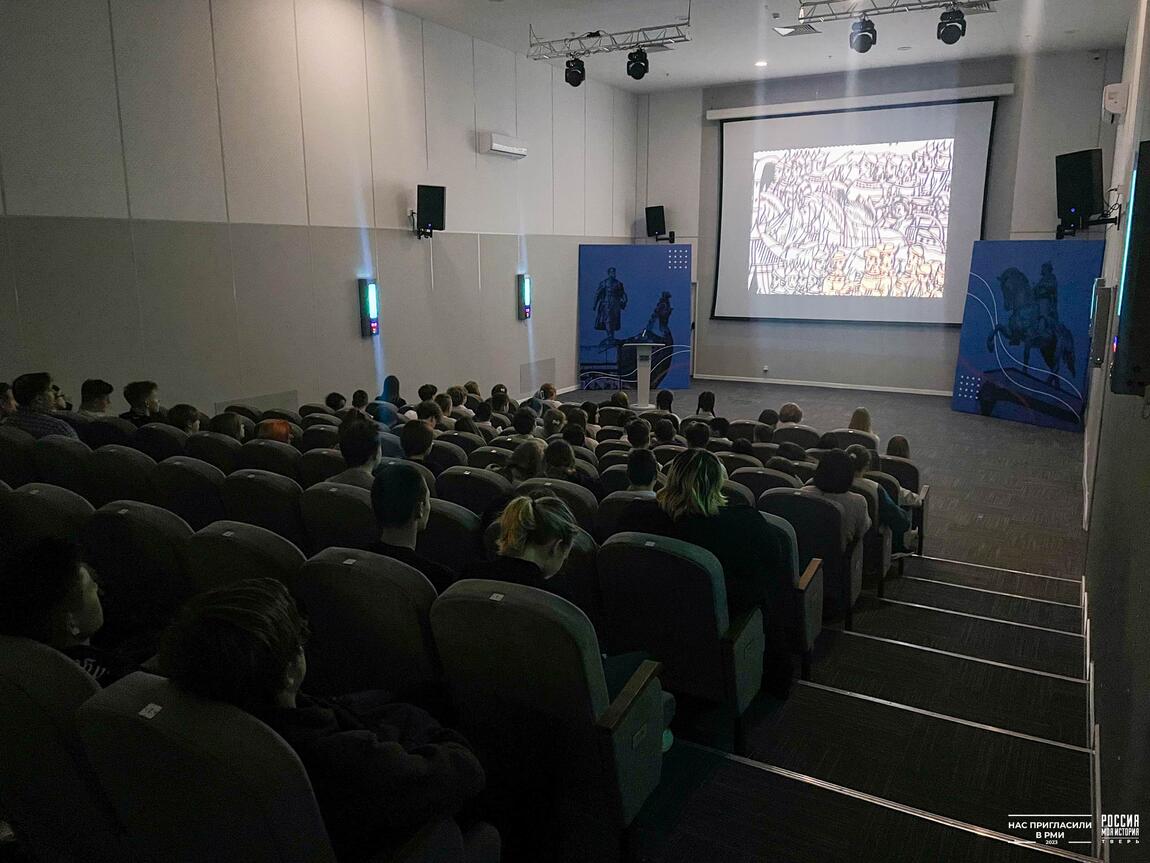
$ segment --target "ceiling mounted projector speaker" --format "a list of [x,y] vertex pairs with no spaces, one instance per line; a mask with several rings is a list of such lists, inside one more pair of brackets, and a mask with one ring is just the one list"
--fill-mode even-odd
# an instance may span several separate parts
[[867,53],[877,42],[877,31],[875,25],[870,19],[863,17],[853,24],[849,42],[851,49],[859,53]]
[[565,68],[565,80],[571,87],[577,87],[581,85],[585,78],[585,65],[583,60],[577,57],[571,57],[566,61]]
[[950,45],[956,44],[966,33],[967,26],[964,13],[960,9],[954,8],[944,11],[941,15],[937,30],[937,38],[945,44]]
[[528,155],[528,150],[526,142],[510,136],[492,132],[485,132],[481,134],[480,147],[480,152],[516,159],[522,159]]
[[643,78],[649,70],[649,62],[646,51],[640,48],[629,53],[628,56],[626,70],[628,75],[635,80],[639,80]]

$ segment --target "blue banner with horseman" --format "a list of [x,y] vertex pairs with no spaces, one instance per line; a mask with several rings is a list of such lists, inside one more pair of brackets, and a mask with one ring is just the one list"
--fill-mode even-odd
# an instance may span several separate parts
[[661,388],[683,389],[690,385],[691,297],[691,247],[685,244],[653,245],[581,245],[579,277],[579,382],[582,389],[637,389],[637,350],[626,345],[653,343],[650,378],[652,393]]
[[1054,240],[1050,241],[981,241],[974,244],[952,401],[953,410],[1082,432],[1087,400],[1090,322],[1094,280],[1101,274],[1105,242],[1082,240]]

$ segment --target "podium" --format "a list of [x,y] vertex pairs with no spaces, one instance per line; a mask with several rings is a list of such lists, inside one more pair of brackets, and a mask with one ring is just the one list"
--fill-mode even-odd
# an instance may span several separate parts
[[651,343],[627,343],[622,347],[635,349],[636,355],[637,396],[634,407],[640,410],[649,410],[655,408],[650,399],[650,381],[652,350],[658,346]]

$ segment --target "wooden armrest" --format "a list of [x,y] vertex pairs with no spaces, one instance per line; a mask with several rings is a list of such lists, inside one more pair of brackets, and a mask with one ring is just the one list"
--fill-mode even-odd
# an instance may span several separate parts
[[760,610],[756,607],[745,613],[730,623],[728,629],[720,639],[724,642],[733,642],[737,641],[751,621]]
[[822,569],[822,560],[818,558],[812,558],[805,569],[800,578],[796,589],[800,591],[805,591],[814,577]]
[[596,722],[597,727],[608,732],[613,732],[617,729],[625,715],[639,695],[651,681],[660,674],[662,665],[659,661],[645,660],[629,680],[620,693]]

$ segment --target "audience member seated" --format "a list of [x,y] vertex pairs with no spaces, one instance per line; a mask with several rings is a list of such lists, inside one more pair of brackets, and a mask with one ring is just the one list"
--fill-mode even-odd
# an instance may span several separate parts
[[451,407],[449,413],[453,415],[462,415],[470,418],[474,416],[474,411],[466,407],[465,403],[467,394],[465,389],[461,386],[450,386],[446,393],[450,401]]
[[46,372],[23,374],[14,380],[11,390],[17,409],[5,417],[4,424],[23,430],[38,439],[50,435],[61,435],[72,438],[79,437],[73,427],[60,418],[51,416],[55,401],[51,375]]
[[98,379],[89,379],[84,381],[81,387],[81,402],[79,410],[80,414],[90,419],[98,419],[106,417],[111,403],[111,396],[115,388],[108,382]]
[[337,392],[331,392],[325,397],[324,402],[325,406],[331,411],[336,414],[344,410],[346,403],[346,397]]
[[646,449],[650,447],[650,443],[651,431],[649,423],[645,420],[639,419],[634,419],[627,423],[625,428],[627,440],[632,449]]
[[729,420],[721,417],[714,417],[710,424],[711,436],[710,440],[727,450],[731,449],[732,443],[728,436],[730,424]]
[[168,423],[188,434],[200,431],[200,413],[198,409],[191,405],[184,403],[176,405],[169,409],[167,416]]
[[777,456],[773,456],[766,462],[765,467],[797,478],[793,462],[785,457]]
[[800,407],[794,403],[786,403],[779,409],[779,422],[777,427],[783,427],[801,424],[803,417],[803,413]]
[[593,452],[598,443],[586,437],[584,427],[571,422],[564,426],[560,433],[563,439],[571,445],[587,448]]
[[362,416],[366,416],[366,408],[370,400],[367,391],[360,389],[356,389],[353,393],[351,404],[351,408],[356,411]]
[[[462,736],[439,725],[428,713],[409,705],[386,702],[382,693],[366,693],[329,700],[313,699],[300,691],[307,671],[304,650],[309,631],[286,587],[274,579],[250,579],[192,598],[162,639],[160,669],[179,687],[200,697],[229,703],[258,717],[279,734],[297,753],[308,775],[334,849],[340,860],[365,860],[396,849],[428,821],[455,814],[485,786],[484,770]],[[498,860],[497,848],[495,854],[468,860]]]
[[545,440],[560,432],[566,423],[566,419],[563,413],[554,408],[548,408],[543,415],[543,425],[541,435]]
[[744,437],[733,441],[731,445],[730,451],[734,453],[754,457],[756,458],[752,442]]
[[773,409],[768,408],[761,411],[758,417],[758,422],[768,426],[773,430],[778,425],[780,420],[779,413]]
[[630,405],[629,398],[626,392],[622,390],[616,390],[609,398],[607,403],[611,406],[629,409]]
[[539,444],[537,439],[532,439],[517,446],[506,463],[496,470],[514,485],[521,482],[541,476],[543,472],[543,449]]
[[594,437],[601,429],[601,425],[598,424],[598,405],[592,401],[587,401],[579,405],[586,415],[585,427],[589,437]]
[[653,427],[653,433],[656,445],[673,445],[677,443],[676,438],[676,434],[674,426],[669,419],[661,419],[656,421]]
[[537,414],[528,407],[520,407],[511,418],[514,434],[509,436],[509,440],[521,443],[530,442],[540,445],[542,441],[534,434],[535,430]]
[[407,406],[407,402],[400,396],[400,382],[397,376],[393,375],[387,375],[384,380],[380,396],[380,400],[394,405],[397,409],[402,410]]
[[267,419],[259,422],[256,427],[256,437],[260,439],[272,440],[287,444],[291,444],[291,425],[288,421],[280,419]]
[[426,457],[431,450],[435,439],[434,433],[428,424],[420,420],[413,420],[407,422],[402,428],[400,434],[400,442],[407,460],[419,463],[435,474],[439,474],[434,465],[428,462]]
[[622,514],[617,529],[661,534],[689,542],[711,551],[722,563],[730,619],[735,619],[757,606],[763,609],[765,639],[763,688],[777,697],[785,697],[790,690],[792,670],[785,637],[786,602],[791,585],[788,564],[789,548],[784,547],[777,533],[771,530],[754,507],[729,506],[722,490],[727,474],[716,455],[701,449],[690,449],[667,464],[666,484],[653,501],[635,501]]
[[522,495],[513,498],[505,506],[500,517],[500,534],[497,544],[498,555],[492,560],[473,563],[467,570],[466,577],[499,580],[549,590],[546,582],[559,572],[566,560],[578,531],[576,520],[567,505],[557,497],[542,492],[534,497]]
[[628,453],[626,467],[627,476],[629,485],[627,490],[633,492],[647,492],[653,497],[659,466],[654,454],[650,449],[642,448],[640,449],[633,449]]
[[129,407],[128,411],[120,415],[121,419],[128,420],[138,427],[154,422],[162,418],[158,397],[158,384],[151,381],[135,381],[128,384],[124,387],[123,396]]
[[786,442],[779,445],[777,455],[793,462],[809,462],[813,461],[802,447],[794,443]]
[[889,439],[886,451],[886,455],[897,458],[910,459],[910,451],[909,442],[907,438],[901,435],[894,435]]
[[437,405],[440,410],[441,414],[438,424],[441,430],[453,430],[455,426],[455,420],[450,416],[452,409],[452,401],[450,396],[446,393],[439,393],[432,399],[433,403]]
[[693,422],[682,429],[682,433],[686,440],[688,448],[697,449],[705,449],[710,438],[710,428],[705,422]]
[[602,488],[597,479],[583,474],[576,469],[574,452],[570,444],[564,440],[559,440],[548,443],[543,454],[543,477],[567,481],[584,487],[593,493],[597,499],[603,497]]
[[672,407],[674,399],[674,393],[669,390],[663,389],[658,391],[656,398],[656,410],[670,415],[675,417],[675,420],[678,421],[678,417],[673,414]]
[[820,496],[838,504],[843,513],[844,542],[849,544],[861,538],[869,529],[871,524],[866,499],[861,495],[850,490],[855,474],[851,458],[843,450],[833,449],[822,456],[809,483],[802,487],[801,492]]
[[711,418],[715,418],[715,396],[714,392],[708,391],[703,391],[698,398],[695,416]]
[[543,384],[540,388],[539,393],[539,397],[546,408],[558,409],[562,403],[557,399],[557,391],[555,385],[549,382]]
[[0,382],[0,422],[16,412],[17,408],[17,404],[12,392],[11,385],[6,382]]
[[395,559],[420,571],[440,594],[456,580],[456,574],[446,567],[426,558],[415,550],[419,533],[427,527],[431,511],[431,499],[429,489],[417,469],[402,462],[392,462],[382,466],[371,488],[372,505],[380,533],[378,541],[369,550]]
[[481,402],[475,409],[473,418],[477,426],[481,429],[486,429],[497,434],[498,430],[492,422],[493,411],[489,402]]
[[243,442],[244,438],[244,425],[239,415],[230,412],[226,412],[212,417],[208,426],[209,431],[231,437],[238,441]]
[[472,395],[477,399],[482,400],[481,393],[478,382],[469,379],[463,386],[463,388],[468,395]]
[[357,420],[353,419],[339,427],[339,448],[346,465],[345,470],[329,478],[327,482],[346,484],[372,490],[375,478],[373,473],[380,463],[382,456],[378,424],[366,419]]
[[82,562],[78,546],[72,542],[56,538],[46,538],[13,552],[0,568],[0,634],[31,639],[59,650],[78,664],[103,687],[138,669],[113,651],[92,647],[88,640],[101,629],[104,620],[99,588],[88,566]]
[[508,392],[506,386],[502,384],[497,384],[492,387],[491,394],[489,401],[493,412],[509,415],[512,411],[512,403],[508,396]]
[[429,401],[434,400],[435,396],[438,392],[438,388],[433,384],[425,384],[418,387],[417,394],[420,402]]
[[860,406],[855,409],[852,414],[848,426],[849,429],[863,432],[870,434],[875,434],[872,427],[871,416],[868,409]]
[[854,472],[854,482],[866,488],[877,496],[878,504],[877,515],[880,525],[890,528],[892,535],[892,551],[896,553],[907,553],[910,547],[917,544],[917,533],[911,530],[912,521],[905,511],[893,500],[882,486],[874,480],[866,478],[865,474],[871,467],[871,453],[865,446],[855,444],[847,447],[846,452],[851,461]]

